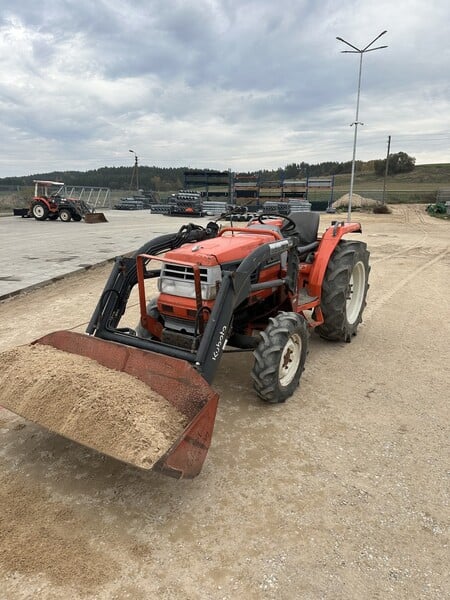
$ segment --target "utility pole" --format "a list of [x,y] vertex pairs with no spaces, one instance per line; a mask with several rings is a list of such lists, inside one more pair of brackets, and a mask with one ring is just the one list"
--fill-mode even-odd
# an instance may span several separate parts
[[133,185],[134,179],[136,182],[136,190],[139,191],[139,185],[138,164],[138,157],[134,150],[129,149],[129,152],[134,154],[135,156],[135,160],[131,178],[130,187],[130,189],[133,189]]
[[228,171],[229,182],[228,186],[229,190],[228,194],[229,200],[229,204],[233,205],[235,203],[234,198],[234,172],[231,171],[231,168],[229,168]]
[[389,158],[390,152],[391,137],[389,134],[388,139],[387,154],[386,158],[385,171],[383,187],[382,204],[385,204],[386,190],[386,185],[388,173]]

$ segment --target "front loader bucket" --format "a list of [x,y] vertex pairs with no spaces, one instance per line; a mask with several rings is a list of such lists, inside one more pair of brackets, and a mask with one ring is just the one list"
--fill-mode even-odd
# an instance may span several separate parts
[[68,331],[58,331],[43,337],[30,344],[1,353],[2,365],[0,376],[0,405],[17,414],[71,440],[119,460],[143,469],[155,469],[177,478],[194,478],[200,471],[210,445],[218,400],[218,396],[194,368],[186,361]]
[[88,213],[84,215],[84,219],[86,223],[99,223],[108,222],[104,213],[98,212],[100,213]]

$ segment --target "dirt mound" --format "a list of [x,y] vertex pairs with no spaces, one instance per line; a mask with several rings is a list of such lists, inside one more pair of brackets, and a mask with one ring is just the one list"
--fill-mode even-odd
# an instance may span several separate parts
[[[367,208],[372,208],[377,205],[377,201],[375,199],[369,198],[364,197],[354,193],[352,195],[352,208],[358,208],[362,209]],[[333,208],[344,208],[348,207],[349,201],[349,194],[347,193],[339,198],[332,204]]]
[[179,412],[164,398],[152,390],[143,382],[125,373],[106,368],[91,359],[61,351],[49,346],[39,344],[31,346],[22,346],[1,354],[3,368],[0,377],[0,405],[59,434],[118,459],[147,469],[162,456],[177,439],[185,427],[187,418]]

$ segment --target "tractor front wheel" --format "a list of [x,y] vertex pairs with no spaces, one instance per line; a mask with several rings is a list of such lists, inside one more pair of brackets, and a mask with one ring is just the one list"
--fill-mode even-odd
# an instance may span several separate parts
[[65,222],[69,222],[72,218],[72,214],[70,210],[65,208],[61,209],[60,208],[59,215],[61,221]]
[[31,212],[34,218],[37,220],[43,221],[47,219],[49,212],[48,207],[42,202],[36,202],[34,203],[33,203],[31,208]]
[[269,319],[269,325],[261,334],[261,340],[257,348],[254,352],[255,361],[252,373],[252,377],[254,381],[254,388],[260,398],[269,403],[282,403],[293,394],[298,386],[301,375],[304,369],[308,348],[308,332],[305,319],[293,312],[281,312],[275,317]]
[[321,306],[324,322],[317,330],[321,337],[330,340],[350,342],[352,337],[356,335],[357,328],[362,319],[362,314],[366,304],[366,297],[369,285],[368,278],[370,269],[369,262],[369,253],[364,242],[341,240],[330,258],[322,286]]

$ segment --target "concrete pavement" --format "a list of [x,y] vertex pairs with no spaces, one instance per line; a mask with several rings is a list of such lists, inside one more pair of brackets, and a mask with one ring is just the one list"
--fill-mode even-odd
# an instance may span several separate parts
[[[76,271],[81,270],[137,249],[147,241],[162,234],[176,231],[190,219],[152,214],[148,211],[128,211],[106,210],[107,223],[89,224],[84,222],[40,221],[11,216],[0,218],[0,299],[13,295],[24,289],[39,285]],[[206,224],[211,218],[190,218],[194,223]]]

